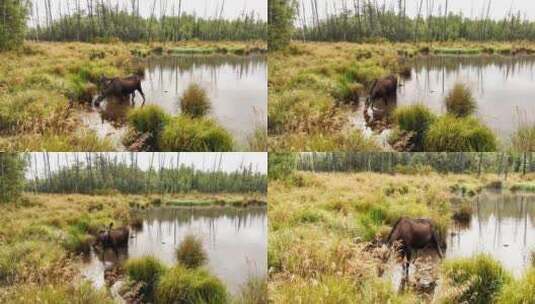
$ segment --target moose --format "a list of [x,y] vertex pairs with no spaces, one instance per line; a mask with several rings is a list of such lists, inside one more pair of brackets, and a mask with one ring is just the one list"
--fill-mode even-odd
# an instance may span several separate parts
[[97,106],[106,98],[112,96],[120,98],[124,101],[128,99],[131,95],[131,103],[134,105],[135,91],[138,91],[141,95],[143,99],[142,105],[146,104],[145,103],[145,96],[142,90],[141,83],[141,77],[136,75],[135,75],[124,78],[117,77],[113,78],[109,78],[102,76],[100,80],[101,92],[100,96],[96,99],[95,104]]
[[403,268],[405,281],[408,281],[409,275],[409,268],[413,252],[425,248],[429,246],[435,250],[440,258],[442,259],[443,255],[439,240],[439,238],[432,221],[428,219],[411,219],[401,217],[394,225],[387,239],[387,243],[390,248],[396,243],[399,243],[399,254],[403,259]]
[[111,223],[106,231],[99,231],[98,235],[96,236],[95,245],[99,245],[103,248],[112,248],[116,252],[119,248],[128,244],[129,236],[129,230],[127,227],[123,227],[115,229],[113,229],[113,223]]
[[369,106],[373,102],[378,99],[383,99],[387,103],[388,98],[395,96],[397,92],[398,80],[397,76],[392,74],[383,78],[377,79],[373,82],[369,92],[369,96],[366,101],[366,105]]

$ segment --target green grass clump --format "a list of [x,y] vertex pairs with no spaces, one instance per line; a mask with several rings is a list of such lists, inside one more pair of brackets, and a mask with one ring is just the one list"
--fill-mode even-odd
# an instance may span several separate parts
[[84,232],[80,229],[74,226],[69,229],[63,241],[63,246],[67,251],[72,252],[76,254],[87,254],[90,252],[91,248],[92,237]]
[[535,268],[531,268],[526,272],[520,280],[512,281],[505,285],[499,297],[498,298],[497,303],[502,304],[516,304],[535,303]]
[[509,283],[512,279],[510,274],[504,269],[502,265],[491,257],[487,255],[479,255],[471,258],[463,258],[446,261],[442,266],[442,272],[449,285],[447,288],[457,288],[460,290],[455,294],[450,294],[451,299],[444,300],[447,302],[478,304],[494,303],[503,286]]
[[197,84],[193,83],[186,90],[180,99],[180,107],[183,114],[196,118],[204,116],[208,113],[211,107],[210,101],[205,91],[202,87]]
[[130,280],[137,282],[142,282],[143,284],[141,291],[145,299],[152,299],[154,294],[155,289],[161,276],[166,272],[165,266],[159,261],[155,258],[151,256],[147,256],[139,258],[130,259],[126,262],[125,267],[126,272]]
[[414,134],[413,141],[416,150],[422,150],[423,148],[425,135],[431,125],[436,119],[436,117],[428,108],[421,104],[414,104],[416,105],[403,106],[396,109],[394,113],[394,119],[398,124],[400,129],[407,132],[411,132]]
[[150,134],[149,143],[154,149],[157,144],[157,141],[161,133],[165,126],[171,118],[162,108],[156,105],[149,105],[144,107],[134,109],[129,112],[127,118],[129,125],[133,127],[138,133],[142,134],[146,133]]
[[193,119],[186,116],[179,116],[170,121],[163,131],[159,139],[159,148],[163,151],[175,151],[194,152],[198,151],[209,152],[220,152],[231,151],[233,148],[233,140],[231,135],[214,121],[210,119],[204,118]]
[[525,182],[523,183],[517,183],[511,186],[510,189],[512,191],[518,191],[531,192],[535,192],[535,184],[533,183],[529,183]]
[[237,300],[237,304],[261,304],[268,303],[268,288],[267,279],[264,277],[250,277],[244,286],[241,287],[239,299]]
[[193,235],[187,235],[176,250],[176,256],[179,263],[188,268],[196,268],[202,266],[207,260],[207,255],[203,247],[201,239]]
[[535,151],[535,125],[524,124],[520,126],[517,130],[512,136],[511,144],[514,151],[522,152],[531,151]]
[[188,269],[180,265],[177,265],[169,270],[161,277],[156,290],[156,303],[160,304],[193,303],[218,304],[229,303],[229,298],[225,287],[221,281],[204,270],[198,269]]
[[496,137],[490,129],[474,117],[459,118],[449,115],[442,117],[432,124],[426,134],[424,145],[426,151],[431,152],[435,152],[439,151],[446,152],[457,152],[461,151],[468,152],[492,152],[496,151],[498,146]]
[[456,83],[445,99],[445,103],[448,113],[458,117],[465,117],[473,114],[477,108],[477,105],[470,88],[464,84],[460,83]]

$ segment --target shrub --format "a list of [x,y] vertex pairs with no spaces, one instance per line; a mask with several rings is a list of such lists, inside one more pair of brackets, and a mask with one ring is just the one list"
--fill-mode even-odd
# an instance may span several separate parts
[[170,119],[169,115],[165,113],[163,109],[156,105],[148,105],[143,107],[131,110],[128,114],[128,121],[131,126],[135,128],[135,130],[141,133],[149,133],[156,137],[157,137],[166,124]]
[[497,303],[502,304],[514,304],[535,303],[535,268],[531,268],[526,272],[520,280],[510,282],[504,286],[502,291],[499,297]]
[[139,258],[130,259],[126,262],[125,267],[126,272],[129,278],[134,281],[143,283],[143,287],[141,288],[141,292],[145,299],[152,299],[156,286],[162,274],[166,272],[165,266],[159,261],[155,258],[151,256],[147,256]]
[[456,83],[445,99],[445,103],[448,113],[460,117],[465,117],[470,115],[474,113],[477,107],[475,100],[469,87],[461,83]]
[[478,304],[491,303],[495,300],[503,286],[511,281],[511,276],[500,264],[491,257],[487,255],[480,255],[470,258],[463,258],[447,261],[443,264],[442,271],[446,279],[452,289],[457,290],[456,294],[450,295],[452,298],[445,300],[448,302]]
[[461,151],[468,152],[492,152],[497,150],[497,141],[496,137],[490,129],[474,117],[458,118],[450,115],[446,115],[433,123],[427,132],[425,138],[425,150],[429,152],[457,152]]
[[414,135],[413,140],[412,140],[415,146],[415,150],[422,150],[424,141],[425,135],[430,126],[436,119],[435,115],[431,112],[428,108],[421,104],[417,104],[415,105],[405,106],[397,108],[394,113],[394,119],[399,126],[400,129],[407,132],[412,132]]
[[193,235],[187,235],[176,250],[176,255],[178,262],[188,268],[196,268],[204,264],[207,259],[207,255],[203,248],[202,240]]
[[196,269],[188,269],[181,266],[177,265],[164,274],[159,281],[156,291],[156,303],[166,304],[199,303],[213,304],[228,303],[228,297],[226,289],[221,281],[204,270]]
[[207,114],[211,107],[210,101],[204,89],[197,84],[191,84],[186,90],[180,99],[180,107],[183,114],[190,116],[195,118],[204,116]]
[[174,117],[164,129],[159,140],[159,148],[163,151],[174,151],[193,152],[197,151],[210,152],[218,151],[219,152],[231,151],[233,148],[233,140],[230,134],[224,129],[216,124],[214,120],[203,118],[195,119],[185,116]]

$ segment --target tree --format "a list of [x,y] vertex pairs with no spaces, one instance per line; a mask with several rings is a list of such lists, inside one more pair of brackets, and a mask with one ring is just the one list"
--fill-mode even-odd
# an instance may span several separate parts
[[297,6],[295,0],[268,0],[268,46],[270,50],[278,50],[284,48],[289,45],[291,39],[293,34],[293,22]]
[[4,203],[16,201],[20,196],[24,188],[24,183],[25,179],[24,174],[25,166],[25,162],[22,155],[9,153],[0,153],[0,203]]
[[29,7],[29,3],[25,0],[0,0],[0,51],[14,49],[22,45],[25,36],[26,28],[26,20]]

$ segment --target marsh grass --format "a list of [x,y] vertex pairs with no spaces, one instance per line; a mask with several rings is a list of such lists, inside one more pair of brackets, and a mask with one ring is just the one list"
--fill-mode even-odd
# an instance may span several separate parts
[[183,240],[180,244],[176,251],[176,257],[178,262],[182,265],[187,268],[197,268],[203,265],[207,260],[207,254],[203,247],[202,240],[198,237],[194,235],[190,234],[185,236]]
[[158,141],[158,147],[163,151],[176,151],[193,152],[198,151],[209,152],[220,151],[218,152],[233,151],[234,143],[232,136],[223,128],[217,124],[214,120],[206,118],[199,118],[195,119],[185,116],[179,116],[174,118],[166,125],[161,134]]
[[397,108],[393,115],[394,119],[401,130],[412,133],[413,137],[412,141],[414,145],[414,149],[418,151],[423,151],[424,139],[428,130],[437,118],[429,109],[422,104],[416,104]]
[[471,90],[466,84],[460,83],[456,83],[452,89],[448,94],[445,99],[445,103],[448,114],[454,115],[458,117],[466,117],[470,115],[474,114],[477,108],[477,104],[474,98]]
[[135,282],[139,282],[143,283],[141,288],[141,292],[145,300],[150,300],[154,299],[154,292],[159,281],[161,276],[167,271],[166,267],[157,259],[151,256],[145,256],[140,258],[133,258],[128,260],[124,266],[124,267],[129,279]]
[[128,123],[137,131],[141,133],[147,133],[151,134],[152,138],[156,139],[170,119],[170,116],[160,107],[156,105],[147,105],[147,106],[131,110],[128,114]]
[[172,268],[161,277],[156,290],[156,303],[195,303],[218,304],[224,304],[229,302],[229,297],[226,289],[221,281],[204,270],[198,269],[191,270],[179,265]]
[[195,83],[191,83],[180,98],[180,108],[182,113],[191,117],[196,118],[202,117],[208,114],[211,108],[211,103],[209,99],[205,90],[199,85]]
[[268,282],[266,277],[250,276],[246,283],[240,288],[240,293],[238,298],[236,304],[268,304]]
[[520,279],[511,281],[504,286],[496,302],[500,304],[514,304],[535,303],[535,267],[531,267],[533,268],[527,270]]
[[424,143],[425,151],[432,152],[453,152],[457,151],[474,152],[493,152],[497,150],[498,144],[495,134],[486,126],[482,124],[479,120],[474,117],[459,118],[449,115],[440,118],[432,124],[426,134]]

